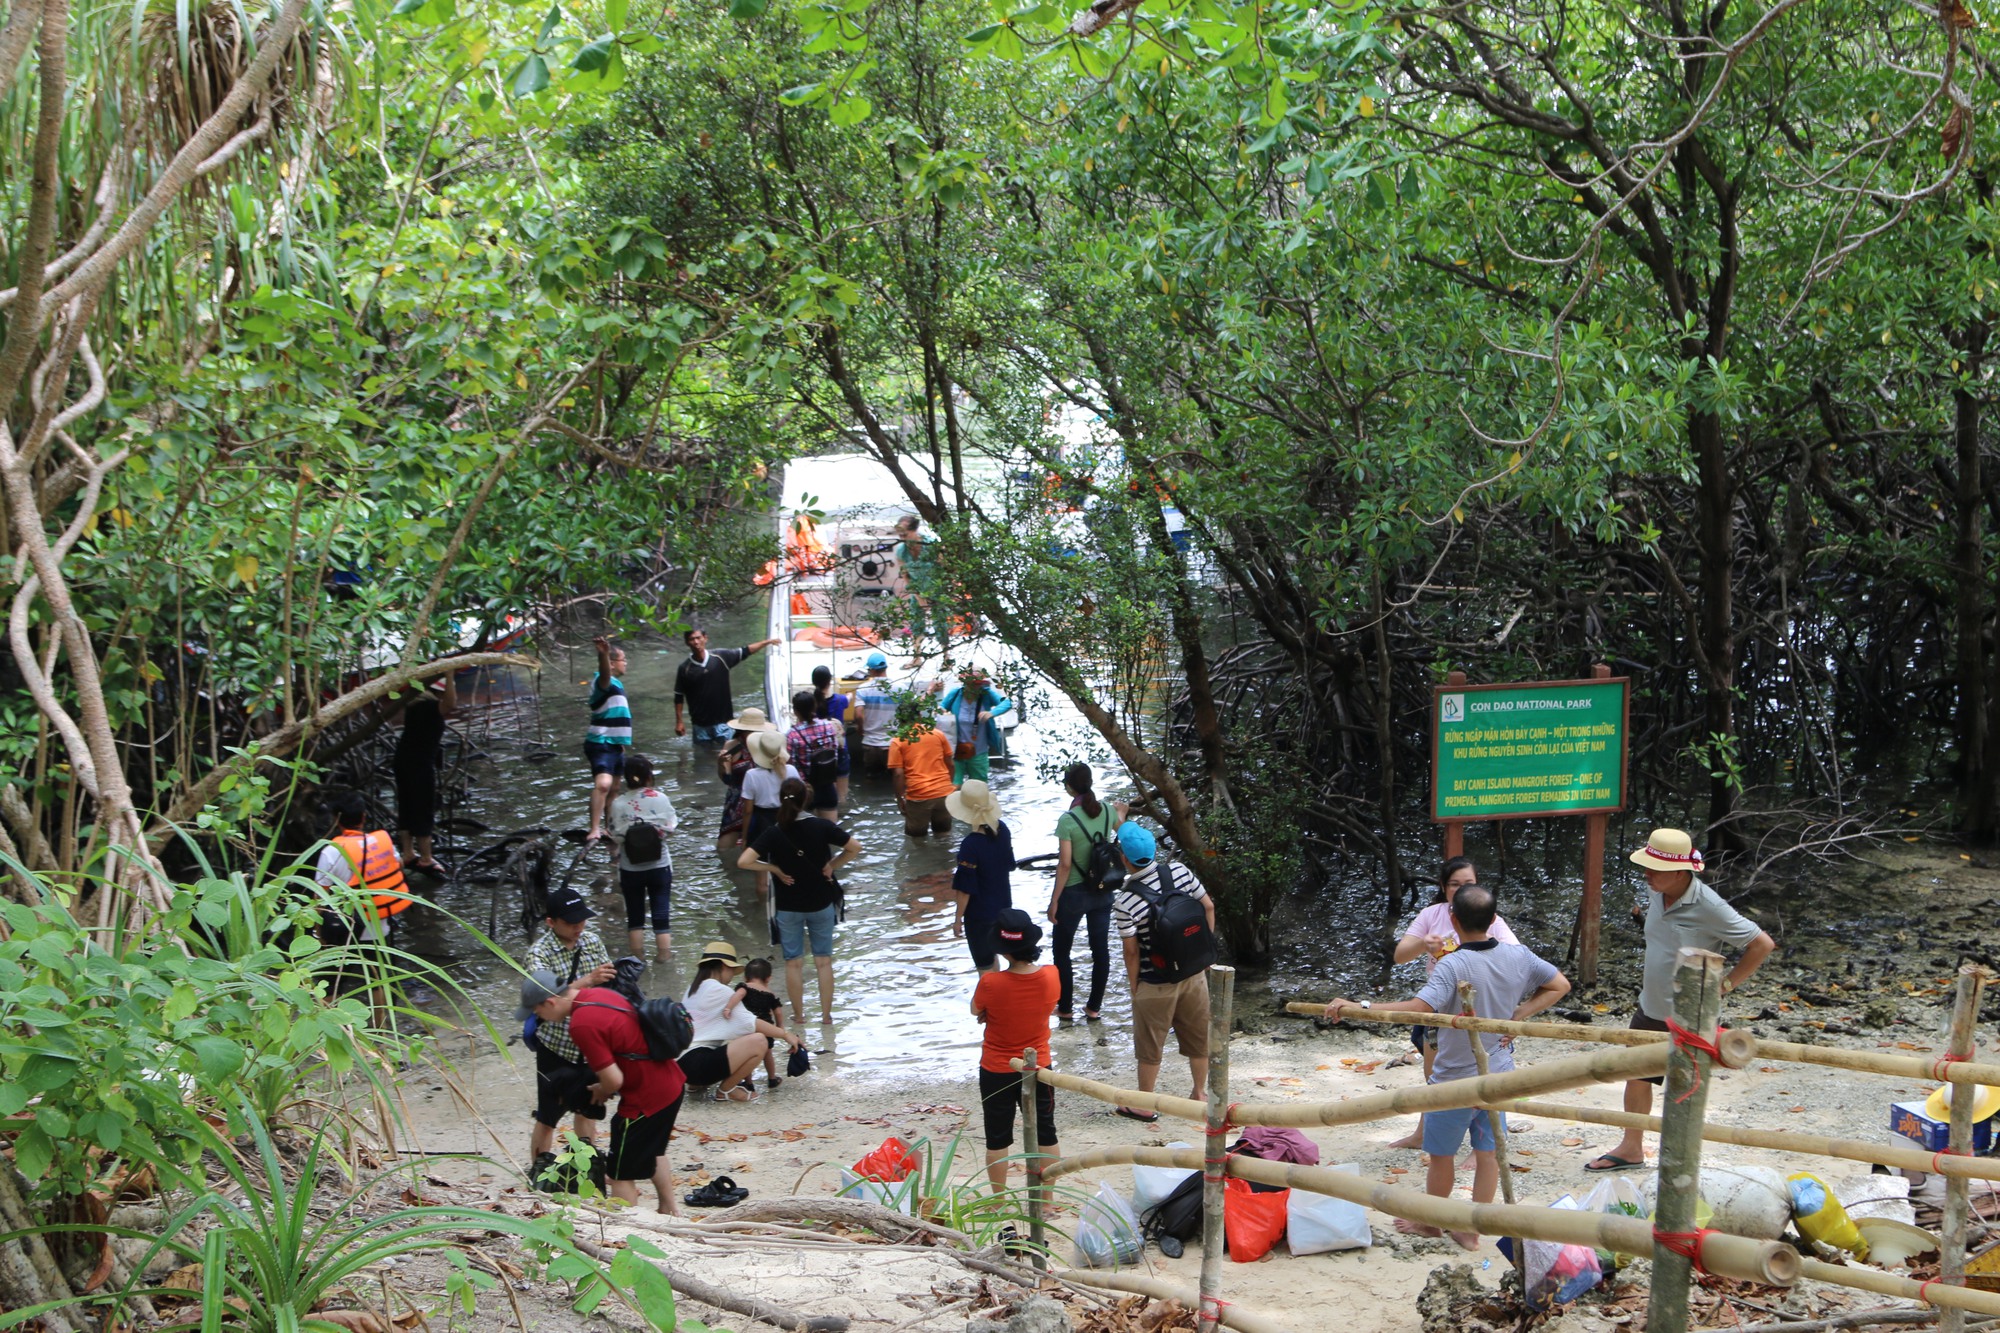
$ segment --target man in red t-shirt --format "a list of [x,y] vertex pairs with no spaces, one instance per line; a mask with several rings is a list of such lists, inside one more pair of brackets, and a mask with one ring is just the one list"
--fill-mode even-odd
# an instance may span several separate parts
[[543,971],[522,978],[520,1018],[532,1012],[544,1024],[569,1020],[569,1035],[598,1079],[589,1089],[593,1102],[603,1103],[616,1093],[618,1104],[612,1127],[606,1175],[613,1196],[636,1203],[639,1181],[650,1179],[657,1194],[660,1213],[680,1214],[666,1150],[683,1100],[685,1078],[676,1060],[655,1061],[647,1057],[648,1044],[631,1004],[616,991],[597,987],[559,993],[554,975]]

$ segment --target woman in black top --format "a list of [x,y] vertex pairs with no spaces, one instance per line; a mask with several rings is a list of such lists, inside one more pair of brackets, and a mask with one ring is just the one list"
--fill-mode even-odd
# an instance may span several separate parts
[[439,693],[421,686],[405,705],[392,765],[396,792],[398,828],[404,836],[402,859],[411,869],[442,875],[443,867],[434,859],[433,846],[438,788],[438,771],[442,761],[441,744],[446,732],[446,719],[456,710],[455,674],[446,672]]
[[790,778],[781,785],[777,818],[738,859],[740,869],[770,872],[780,941],[786,962],[786,977],[792,1013],[802,1014],[803,958],[809,938],[818,977],[823,1025],[832,1024],[833,974],[831,945],[842,893],[834,873],[861,853],[861,841],[831,821],[804,813],[812,798],[812,790],[802,779]]

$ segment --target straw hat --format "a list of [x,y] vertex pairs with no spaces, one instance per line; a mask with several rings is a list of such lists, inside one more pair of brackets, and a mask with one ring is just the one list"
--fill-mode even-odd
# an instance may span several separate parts
[[744,708],[738,716],[731,719],[725,724],[736,731],[753,732],[776,731],[776,726],[771,723],[763,710],[754,706]]
[[717,961],[722,962],[734,968],[741,968],[744,964],[744,960],[733,944],[726,941],[711,941],[704,948],[697,962]]
[[[1975,1123],[1983,1121],[2000,1111],[2000,1087],[1979,1085],[1972,1118]],[[1934,1120],[1947,1122],[1951,1116],[1951,1083],[1933,1090],[1925,1102],[1925,1114]]]
[[777,772],[782,772],[781,765],[785,749],[785,739],[774,730],[753,732],[747,742],[747,749],[754,763],[761,767]]
[[947,795],[945,801],[947,809],[952,816],[976,827],[987,826],[997,828],[1002,819],[1000,807],[987,782],[977,779],[968,779],[958,790]]
[[1688,871],[1699,874],[1705,866],[1702,854],[1694,848],[1689,834],[1683,830],[1659,827],[1650,834],[1646,846],[1630,854],[1629,861],[1644,867],[1666,871]]

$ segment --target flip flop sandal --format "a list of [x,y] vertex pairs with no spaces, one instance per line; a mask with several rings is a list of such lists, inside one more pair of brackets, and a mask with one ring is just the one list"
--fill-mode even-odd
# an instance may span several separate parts
[[684,1195],[683,1201],[688,1207],[705,1208],[732,1207],[750,1197],[747,1188],[738,1186],[730,1176],[717,1176],[701,1188]]
[[1597,1158],[1585,1164],[1583,1169],[1587,1172],[1605,1172],[1640,1168],[1645,1165],[1643,1160],[1626,1159],[1608,1152],[1599,1154]]
[[1115,1115],[1146,1124],[1155,1124],[1160,1120],[1158,1113],[1137,1110],[1121,1106],[1114,1110]]

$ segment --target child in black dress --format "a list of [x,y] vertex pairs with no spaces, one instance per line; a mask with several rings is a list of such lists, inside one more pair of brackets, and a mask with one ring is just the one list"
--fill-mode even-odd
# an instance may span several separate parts
[[[755,958],[745,965],[742,982],[737,985],[735,994],[722,1012],[727,1016],[739,1002],[758,1019],[781,1028],[785,1026],[783,1000],[768,987],[774,970],[767,958]],[[772,1049],[775,1043],[767,1037],[767,1049],[763,1058],[767,1077],[767,1090],[776,1090],[784,1080],[776,1071],[776,1064]]]

